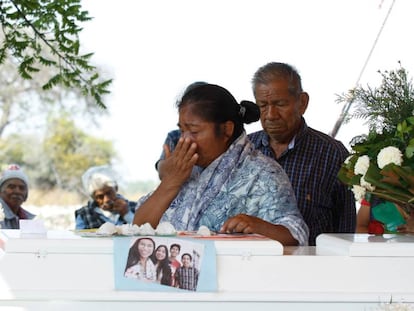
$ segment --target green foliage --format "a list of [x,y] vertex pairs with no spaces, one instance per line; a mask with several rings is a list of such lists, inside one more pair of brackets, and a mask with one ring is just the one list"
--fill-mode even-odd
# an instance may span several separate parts
[[25,146],[30,145],[30,137],[23,137],[17,134],[14,134],[5,139],[0,140],[0,163],[3,165],[14,163],[25,163],[25,152],[26,154]]
[[107,164],[111,162],[116,155],[113,147],[112,142],[91,136],[76,127],[75,123],[69,119],[63,117],[50,121],[49,130],[46,138],[38,136],[31,136],[16,134],[11,135],[5,139],[0,140],[0,164],[3,165],[13,163],[19,164],[29,176],[31,189],[61,189],[80,193],[82,188],[81,183],[81,176],[90,166]]
[[56,176],[56,182],[66,189],[80,189],[80,177],[88,167],[96,165],[102,165],[110,163],[115,155],[115,152],[111,142],[105,140],[92,137],[76,127],[73,121],[63,118],[51,121],[49,133],[44,142],[44,149],[50,159],[50,164]]
[[12,57],[18,65],[18,72],[23,79],[31,79],[45,68],[53,68],[57,71],[43,85],[43,90],[49,90],[59,85],[80,90],[84,96],[93,98],[99,107],[105,108],[102,96],[109,93],[108,89],[112,80],[101,81],[95,66],[90,63],[93,53],[80,54],[80,47],[79,34],[82,29],[79,24],[91,20],[88,12],[81,9],[80,0],[1,0],[0,5],[0,18],[4,39],[0,46],[0,65],[4,64],[8,57]]
[[370,132],[390,132],[394,131],[396,126],[405,119],[413,115],[414,103],[414,89],[412,84],[412,80],[408,78],[408,73],[399,62],[400,68],[390,71],[378,72],[382,77],[381,85],[377,88],[368,86],[366,89],[362,87],[357,87],[351,90],[346,94],[339,95],[336,101],[340,103],[349,102],[356,102],[356,110],[348,115],[347,120],[354,118],[365,119],[368,125]]

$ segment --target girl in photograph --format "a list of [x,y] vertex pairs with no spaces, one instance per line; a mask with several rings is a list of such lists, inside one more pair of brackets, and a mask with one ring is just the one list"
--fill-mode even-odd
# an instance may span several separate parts
[[129,251],[126,267],[125,269],[124,276],[128,278],[132,278],[145,281],[156,281],[156,271],[155,266],[152,260],[152,256],[155,248],[155,243],[152,238],[145,237],[137,239],[131,247]]
[[153,262],[155,263],[156,277],[156,282],[160,284],[165,285],[171,286],[172,284],[171,270],[170,266],[169,261],[168,249],[166,245],[159,245],[153,254]]

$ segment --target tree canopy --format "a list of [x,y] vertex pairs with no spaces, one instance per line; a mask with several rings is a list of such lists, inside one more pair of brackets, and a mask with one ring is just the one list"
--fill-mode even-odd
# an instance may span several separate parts
[[0,163],[17,163],[23,167],[30,178],[32,188],[36,184],[36,188],[48,190],[49,189],[58,188],[77,192],[81,192],[81,181],[80,176],[91,166],[109,164],[117,156],[111,141],[94,137],[77,128],[73,121],[63,116],[59,118],[51,119],[48,123],[48,129],[44,137],[37,135],[23,135],[15,133],[4,139],[0,139]]
[[[1,0],[0,5],[0,20],[1,24],[0,39],[0,164],[19,163],[30,177],[30,187],[49,190],[57,188],[80,192],[80,176],[90,166],[111,163],[117,156],[111,141],[91,136],[89,130],[92,125],[97,125],[97,118],[108,111],[103,101],[104,95],[110,93],[108,89],[112,81],[103,79],[98,68],[91,64],[93,53],[82,53],[79,35],[82,30],[81,24],[91,20],[88,12],[81,9],[80,0]],[[88,131],[79,128],[75,121],[79,124],[87,124]]]
[[49,90],[58,85],[79,90],[84,96],[93,98],[98,107],[106,108],[102,96],[108,93],[112,79],[102,80],[97,68],[91,63],[92,53],[80,54],[80,47],[79,34],[82,30],[81,24],[92,19],[87,11],[81,9],[80,0],[1,0],[0,5],[0,19],[3,39],[0,45],[0,65],[3,65],[9,57],[15,65],[20,76],[25,79],[32,79],[45,68],[52,68],[52,74],[42,85],[43,90]]

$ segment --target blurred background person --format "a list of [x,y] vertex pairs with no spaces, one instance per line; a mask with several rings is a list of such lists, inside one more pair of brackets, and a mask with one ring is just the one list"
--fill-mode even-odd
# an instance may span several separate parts
[[19,166],[15,164],[11,164],[1,173],[0,182],[0,228],[5,229],[19,229],[19,219],[33,219],[35,215],[26,210],[21,205],[28,199],[28,176],[21,170]]
[[75,211],[76,229],[91,229],[98,228],[107,221],[116,225],[120,225],[132,223],[135,211],[136,203],[128,200],[118,193],[118,184],[115,172],[108,166],[95,166],[90,168],[83,174],[82,179],[83,186],[85,191],[91,198],[85,206]]

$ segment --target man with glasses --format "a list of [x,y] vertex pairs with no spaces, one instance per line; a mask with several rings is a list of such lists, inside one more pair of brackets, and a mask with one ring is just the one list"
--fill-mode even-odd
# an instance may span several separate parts
[[77,230],[84,229],[91,229],[98,228],[107,221],[116,225],[121,225],[133,222],[134,215],[136,206],[136,202],[129,201],[118,193],[118,185],[115,174],[108,166],[96,166],[90,168],[83,174],[82,179],[83,186],[90,199],[86,205],[75,211],[76,227]]

